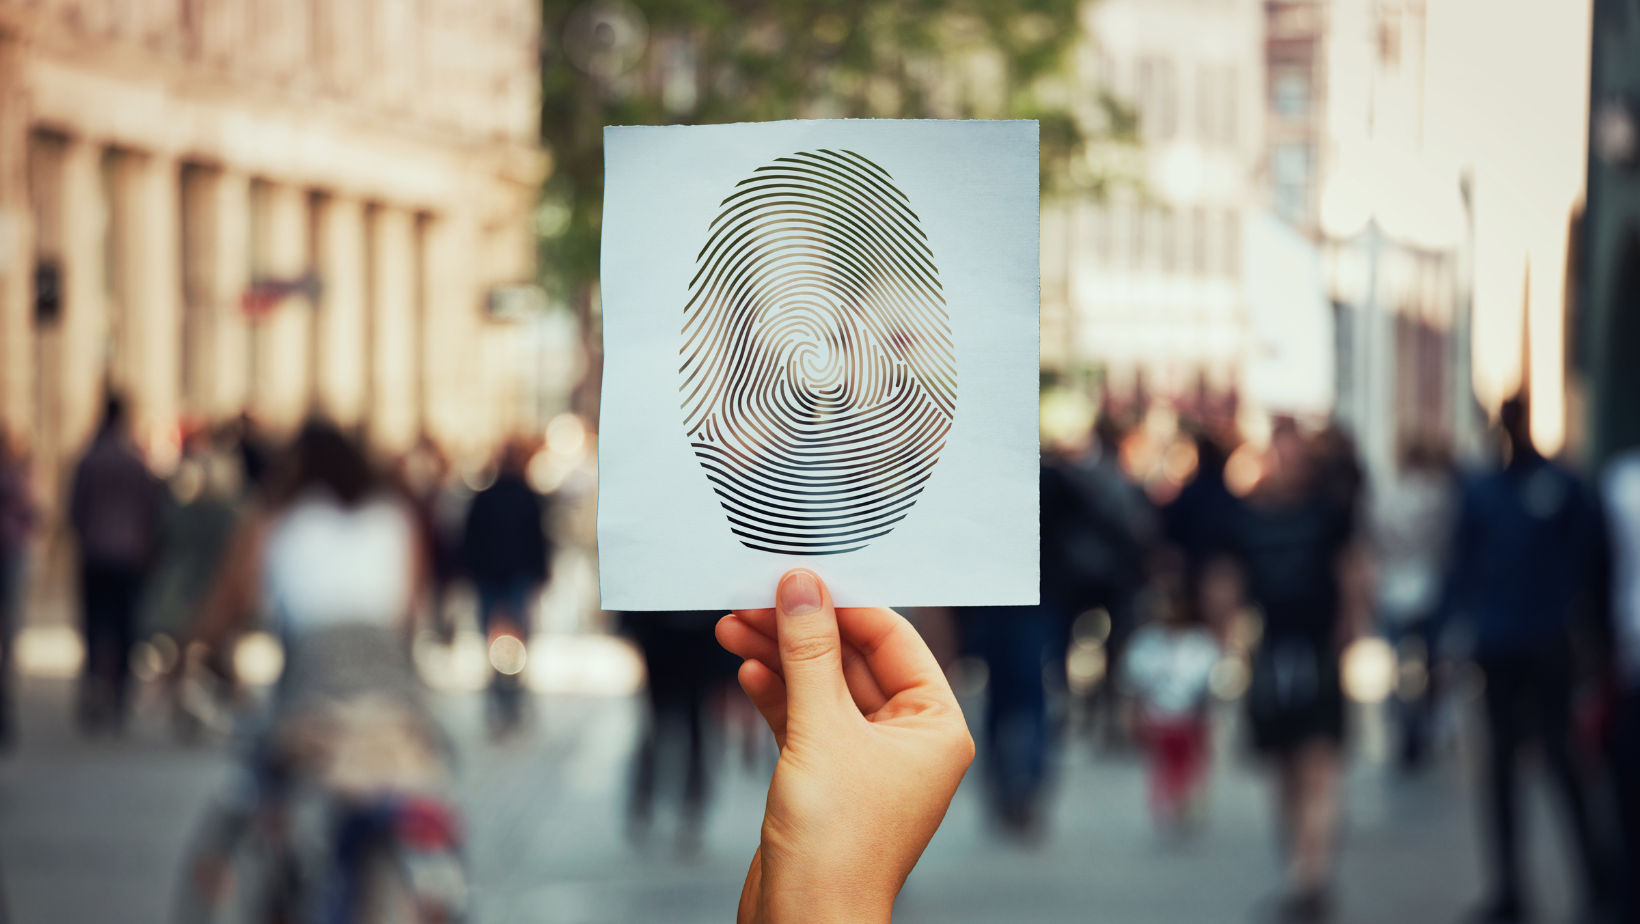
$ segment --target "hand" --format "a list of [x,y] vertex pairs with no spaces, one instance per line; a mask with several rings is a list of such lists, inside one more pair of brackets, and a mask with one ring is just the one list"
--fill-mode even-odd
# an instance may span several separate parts
[[950,687],[926,644],[906,620],[887,608],[835,609],[823,583],[811,572],[798,568],[782,577],[774,610],[737,611],[719,621],[716,635],[725,648],[745,659],[738,680],[776,735],[781,751],[769,790],[759,846],[749,869],[736,918],[740,924],[889,922],[894,899],[940,823],[974,753],[974,744]]

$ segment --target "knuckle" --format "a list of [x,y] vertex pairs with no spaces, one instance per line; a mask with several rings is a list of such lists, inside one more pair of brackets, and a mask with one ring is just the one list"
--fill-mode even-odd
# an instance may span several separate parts
[[976,752],[974,740],[966,725],[960,718],[947,725],[941,737],[944,752],[951,762],[961,764],[965,767],[972,762]]
[[791,662],[802,662],[813,661],[836,654],[840,647],[837,638],[832,636],[805,636],[793,638],[781,639],[781,654],[784,661]]

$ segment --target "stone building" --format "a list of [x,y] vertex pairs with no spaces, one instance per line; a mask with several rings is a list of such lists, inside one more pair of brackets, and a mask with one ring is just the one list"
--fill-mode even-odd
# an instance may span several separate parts
[[1119,401],[1148,396],[1180,400],[1204,392],[1224,394],[1236,389],[1245,353],[1247,314],[1242,291],[1243,223],[1254,200],[1254,179],[1263,135],[1261,19],[1259,0],[1103,0],[1083,6],[1084,40],[1078,74],[1085,89],[1105,88],[1137,114],[1143,151],[1133,169],[1140,183],[1122,185],[1103,200],[1072,198],[1043,203],[1043,364],[1058,371],[1099,370],[1109,396]]
[[1430,55],[1426,4],[1421,0],[1337,0],[1325,6],[1297,0],[1271,6],[1272,110],[1288,132],[1271,144],[1272,184],[1291,207],[1282,217],[1315,235],[1326,255],[1337,334],[1337,418],[1353,434],[1368,472],[1378,483],[1388,483],[1411,448],[1434,445],[1472,457],[1478,437],[1468,364],[1471,280],[1464,273],[1469,237],[1459,171],[1441,168],[1426,152],[1428,96]]
[[539,9],[522,0],[0,0],[0,424],[31,448],[47,496],[94,426],[106,385],[131,398],[138,436],[161,466],[186,422],[217,422],[248,410],[275,432],[287,431],[312,410],[361,428],[379,451],[401,450],[425,433],[458,453],[486,447],[527,415],[525,351],[517,327],[495,320],[489,308],[535,277],[529,217],[550,162],[539,146]]

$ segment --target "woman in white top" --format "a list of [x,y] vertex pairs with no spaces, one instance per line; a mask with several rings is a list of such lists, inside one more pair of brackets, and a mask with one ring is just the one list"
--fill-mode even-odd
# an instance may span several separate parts
[[262,614],[284,643],[287,662],[274,708],[279,721],[371,692],[419,709],[419,686],[409,653],[414,597],[426,554],[410,508],[379,479],[360,448],[329,423],[311,422],[303,427],[291,449],[284,474],[265,503],[248,515],[228,553],[220,577],[202,612],[196,638],[215,651]]
[[[377,885],[364,843],[388,850],[419,908],[460,909],[465,903],[453,810],[449,804],[450,771],[445,739],[426,707],[410,654],[412,616],[424,553],[410,507],[379,479],[359,447],[328,423],[305,424],[289,452],[282,481],[242,524],[201,617],[195,639],[218,653],[259,614],[282,638],[287,656],[267,726],[255,738],[245,766],[247,785],[232,786],[211,820],[193,863],[192,880],[207,903],[219,904],[227,888],[228,857],[256,818],[280,819],[267,829],[280,833],[310,815],[295,807],[314,803],[324,808],[321,832],[308,838],[279,833],[291,867],[304,872],[296,881],[273,872],[269,881],[292,893],[280,899],[311,912],[339,903],[351,907]],[[388,836],[401,810],[439,828],[437,843],[399,844]],[[343,831],[374,831],[372,838],[345,838]],[[323,843],[321,851],[303,853],[298,844]]]

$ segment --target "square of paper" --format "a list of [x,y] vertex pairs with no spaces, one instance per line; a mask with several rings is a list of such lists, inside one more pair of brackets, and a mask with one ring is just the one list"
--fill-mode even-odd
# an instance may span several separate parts
[[745,608],[771,606],[778,577],[793,566],[820,573],[840,606],[1020,605],[1038,602],[1039,163],[1037,123],[1030,121],[815,120],[723,125],[607,128],[600,292],[604,346],[599,438],[599,553],[602,606],[612,610]]

